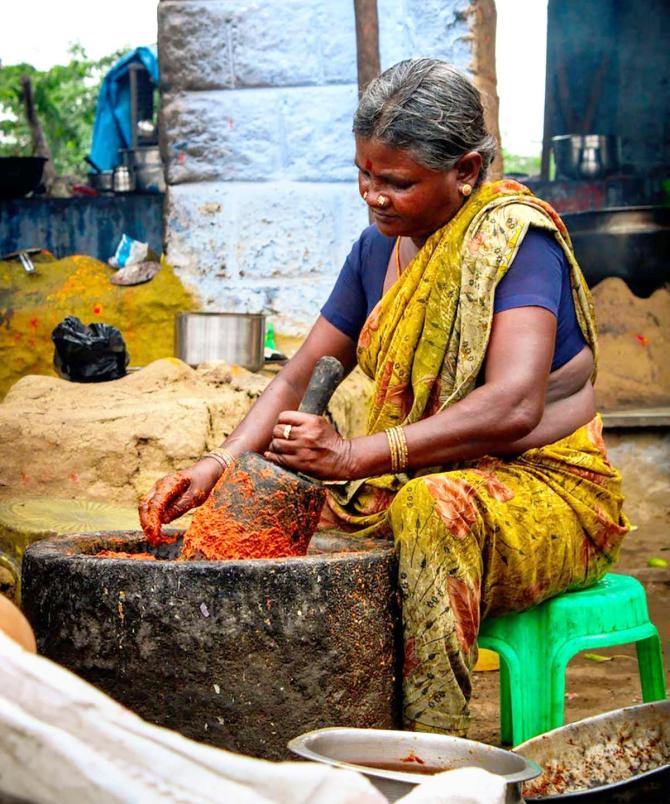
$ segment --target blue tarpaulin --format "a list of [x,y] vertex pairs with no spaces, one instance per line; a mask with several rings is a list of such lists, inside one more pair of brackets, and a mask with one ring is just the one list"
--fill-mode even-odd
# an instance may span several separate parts
[[122,161],[118,149],[131,147],[131,129],[130,86],[128,76],[129,64],[140,63],[145,66],[154,85],[158,85],[158,59],[155,47],[138,47],[123,57],[112,67],[103,80],[97,102],[90,158],[102,170],[111,170]]

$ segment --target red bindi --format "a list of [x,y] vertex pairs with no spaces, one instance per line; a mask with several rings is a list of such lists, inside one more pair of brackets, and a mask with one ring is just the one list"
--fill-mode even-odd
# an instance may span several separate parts
[[373,165],[372,164],[371,160],[367,159],[365,163],[365,170],[368,171],[372,170]]

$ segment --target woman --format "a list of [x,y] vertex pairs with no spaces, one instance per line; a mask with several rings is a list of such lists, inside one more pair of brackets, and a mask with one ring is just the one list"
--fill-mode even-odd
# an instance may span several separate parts
[[[404,637],[404,720],[406,728],[464,734],[480,618],[523,609],[562,591],[594,584],[614,562],[628,525],[621,511],[620,476],[607,459],[594,406],[596,340],[591,299],[572,252],[567,231],[554,211],[515,182],[482,183],[496,146],[485,130],[479,93],[460,73],[442,61],[419,59],[399,63],[370,84],[353,119],[360,192],[375,220],[357,241],[320,316],[302,346],[223,445],[184,472],[160,481],[140,506],[144,530],[155,535],[161,520],[169,521],[205,499],[227,464],[244,451],[253,450],[283,466],[342,484],[331,484],[322,524],[353,532],[392,535],[398,551]],[[348,371],[357,363],[375,381],[366,436],[343,440],[323,418],[296,412],[315,362],[326,353],[338,357]]]

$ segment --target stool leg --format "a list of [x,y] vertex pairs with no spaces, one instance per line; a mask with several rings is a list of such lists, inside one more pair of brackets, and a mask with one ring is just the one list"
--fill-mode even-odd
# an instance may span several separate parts
[[513,745],[513,727],[512,704],[511,687],[509,670],[505,659],[501,657],[499,678],[500,688],[500,735],[501,743],[505,745]]
[[523,612],[522,616],[504,615],[489,626],[488,631],[480,637],[480,645],[498,652],[501,659],[500,679],[501,743],[515,745],[562,724],[565,682],[565,665],[574,652],[570,645],[557,649],[552,643],[552,630],[546,616],[547,606],[543,604],[533,609]]
[[551,667],[551,680],[549,706],[549,714],[547,730],[555,729],[563,725],[564,721],[565,699],[565,686],[567,665],[569,660],[573,654],[568,655],[565,651],[561,651],[558,655],[555,655]]
[[551,714],[551,694],[552,686],[548,665],[544,655],[539,656],[535,653],[528,652],[522,657],[523,667],[523,673],[520,684],[514,685],[512,692],[512,712],[513,744],[516,745],[548,730],[552,727]]
[[[496,650],[507,660],[506,677],[501,674],[501,690],[511,705],[506,710],[511,713],[512,744],[516,745],[549,729],[551,720],[551,709],[550,704],[551,684],[548,652],[550,648],[542,607],[525,612],[521,619],[514,621],[514,632],[508,635],[508,645],[500,645]],[[501,714],[501,738],[509,740],[510,723],[504,708]]]
[[636,647],[643,702],[647,703],[665,699],[666,695],[665,676],[662,652],[660,639],[657,632],[651,636],[636,643]]

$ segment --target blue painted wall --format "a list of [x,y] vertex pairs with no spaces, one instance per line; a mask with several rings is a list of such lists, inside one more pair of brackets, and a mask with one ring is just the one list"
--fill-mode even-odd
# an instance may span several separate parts
[[35,198],[23,199],[0,199],[0,256],[24,248],[38,247],[51,251],[58,257],[74,254],[86,254],[105,261],[113,254],[123,232],[142,242],[148,242],[154,251],[161,254],[163,238],[163,194],[102,196],[97,198],[50,199]]

